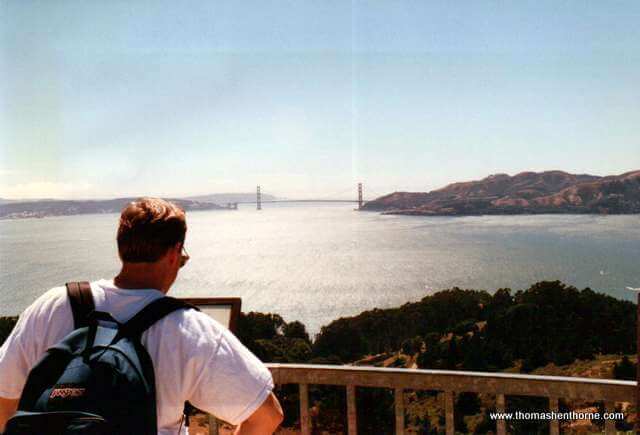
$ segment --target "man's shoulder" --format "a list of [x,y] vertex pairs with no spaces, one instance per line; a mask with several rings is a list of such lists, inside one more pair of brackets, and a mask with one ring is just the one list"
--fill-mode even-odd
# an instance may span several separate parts
[[43,316],[48,316],[68,306],[66,288],[65,286],[60,286],[52,288],[41,295],[25,310],[22,316],[34,316],[38,317]]
[[182,340],[191,341],[195,344],[208,342],[212,344],[217,343],[225,332],[226,328],[218,322],[202,312],[192,308],[186,308],[184,309],[179,309],[169,314],[154,324],[150,329],[159,332],[163,335],[163,339],[168,336],[178,336]]
[[54,287],[41,295],[21,313],[12,334],[15,339],[13,343],[20,346],[23,351],[23,356],[29,367],[33,366],[45,351],[52,345],[60,341],[73,327],[73,321],[70,306],[67,300],[65,287]]

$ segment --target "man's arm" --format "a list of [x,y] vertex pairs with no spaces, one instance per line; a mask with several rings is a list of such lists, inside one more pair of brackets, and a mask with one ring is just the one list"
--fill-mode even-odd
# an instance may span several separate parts
[[18,406],[19,400],[17,399],[7,399],[0,397],[0,434],[4,431],[6,423],[11,416],[16,412]]
[[236,429],[235,435],[270,435],[274,433],[283,420],[283,412],[278,400],[272,392],[259,408],[246,420]]

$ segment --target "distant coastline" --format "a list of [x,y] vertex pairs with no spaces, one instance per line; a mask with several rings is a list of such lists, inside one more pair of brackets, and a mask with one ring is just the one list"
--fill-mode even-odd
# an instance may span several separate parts
[[561,171],[525,172],[512,176],[505,174],[492,175],[478,181],[454,183],[443,188],[429,192],[395,192],[366,203],[361,210],[381,212],[385,214],[432,216],[509,215],[534,214],[640,214],[640,169],[619,175],[602,177],[584,174],[571,174]]
[[[33,200],[12,200],[0,199],[0,220],[37,218],[91,214],[98,214],[119,213],[126,204],[136,199],[135,197],[100,200],[55,200],[51,199]],[[256,194],[242,193],[227,193],[223,194],[214,194],[174,199],[168,198],[187,211],[202,210],[228,210],[227,204],[231,203],[254,200]],[[271,195],[263,194],[264,200],[270,200],[276,198]]]
[[[385,214],[423,216],[531,215],[552,214],[598,214],[603,215],[640,214],[640,170],[604,177],[586,174],[575,174],[555,170],[542,172],[523,172],[513,176],[506,174],[493,174],[481,180],[453,183],[443,188],[427,192],[394,192],[365,203],[360,210],[378,212]],[[0,197],[0,219],[17,219],[86,214],[117,213],[134,197],[102,200],[7,200]],[[234,203],[255,201],[255,193],[222,193],[171,199],[186,210],[228,210]],[[261,194],[264,201],[276,199],[273,195]]]

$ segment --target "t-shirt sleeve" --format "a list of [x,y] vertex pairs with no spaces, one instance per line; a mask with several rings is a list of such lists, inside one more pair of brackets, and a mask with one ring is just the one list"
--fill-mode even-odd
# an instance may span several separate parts
[[[0,349],[0,397],[11,399],[19,398],[30,370],[42,356],[48,345],[59,341],[72,327],[72,319],[70,315],[70,309],[66,301],[64,288],[54,288],[42,295],[21,314],[17,323],[9,336]],[[60,312],[61,309],[68,310],[69,314]]]
[[197,313],[202,317],[207,317],[209,326],[218,338],[213,345],[211,355],[204,360],[202,366],[194,376],[194,383],[189,401],[198,408],[234,425],[240,424],[256,411],[270,394],[274,386],[271,374],[267,367],[253,354],[228,330],[201,313]]
[[30,328],[29,313],[28,309],[19,319],[13,330],[0,349],[0,397],[8,399],[18,399],[20,396],[30,369],[32,365],[30,356],[25,342]]

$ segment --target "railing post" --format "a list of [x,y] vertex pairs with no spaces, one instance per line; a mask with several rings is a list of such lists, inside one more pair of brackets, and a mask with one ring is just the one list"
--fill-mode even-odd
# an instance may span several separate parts
[[[496,407],[498,413],[505,413],[505,394],[497,394],[496,399]],[[497,435],[506,435],[506,421],[503,419],[498,419],[496,422],[496,427]]]
[[[549,411],[558,413],[559,409],[559,399],[556,397],[549,397]],[[559,419],[552,419],[550,422],[550,435],[559,435],[560,432],[559,427]]]
[[[633,401],[638,390],[634,382],[596,379],[577,379],[554,377],[533,377],[525,375],[492,375],[487,373],[459,372],[439,372],[424,370],[404,370],[380,368],[361,368],[353,367],[274,364],[269,364],[276,385],[297,384],[300,390],[300,408],[301,432],[307,435],[312,427],[311,409],[309,409],[309,384],[344,386],[346,391],[348,435],[357,435],[356,385],[372,388],[388,388],[394,391],[395,426],[398,433],[408,432],[403,423],[405,407],[404,396],[405,389],[418,390],[439,390],[439,409],[444,409],[447,435],[455,434],[455,393],[450,389],[495,395],[496,411],[504,413],[506,409],[506,397],[510,395],[523,395],[545,397],[548,402],[548,410],[558,413],[561,396],[571,400],[581,398],[585,400],[603,402],[607,412],[614,412],[616,403]],[[503,435],[509,431],[508,420],[496,420],[496,434]],[[559,433],[562,426],[562,421],[549,421],[549,432],[554,435]],[[613,433],[616,424],[614,420],[602,422],[607,433]]]
[[219,433],[219,428],[217,419],[212,415],[208,414],[209,431],[209,435],[218,435]]
[[[615,424],[615,420],[609,419],[611,420],[605,420],[605,434],[608,435],[615,434],[616,432]],[[608,414],[615,412],[615,402],[607,401],[605,403],[605,413],[610,413]]]
[[357,435],[357,420],[356,397],[355,385],[346,385],[347,403],[347,408],[348,430],[348,435]]
[[454,435],[455,431],[454,408],[454,393],[451,391],[444,391],[445,401],[445,421],[446,435]]
[[311,433],[310,427],[309,410],[309,405],[308,384],[299,384],[299,391],[300,413],[300,421],[301,435],[310,435]]
[[636,324],[636,391],[636,409],[635,430],[636,434],[640,434],[640,292],[638,292],[637,299]]
[[396,435],[404,435],[405,422],[404,401],[404,390],[401,388],[396,388],[394,393],[395,409]]

